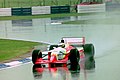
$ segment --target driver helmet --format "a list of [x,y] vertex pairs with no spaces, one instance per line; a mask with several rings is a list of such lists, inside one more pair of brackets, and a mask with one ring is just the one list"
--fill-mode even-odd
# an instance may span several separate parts
[[64,42],[63,38],[60,42],[63,43],[64,43]]

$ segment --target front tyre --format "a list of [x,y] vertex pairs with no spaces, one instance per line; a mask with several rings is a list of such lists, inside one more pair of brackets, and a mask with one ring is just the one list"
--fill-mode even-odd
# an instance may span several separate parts
[[70,54],[68,58],[70,61],[70,70],[74,70],[75,71],[79,69],[80,69],[79,62],[80,58],[79,51],[76,49],[71,49],[70,52]]
[[32,61],[34,65],[36,61],[40,54],[39,55],[40,51],[41,50],[33,50],[32,55]]

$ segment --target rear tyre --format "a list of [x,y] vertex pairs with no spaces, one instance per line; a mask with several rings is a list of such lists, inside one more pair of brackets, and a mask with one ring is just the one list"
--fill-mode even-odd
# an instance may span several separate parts
[[92,44],[86,44],[82,47],[84,48],[85,58],[86,58],[85,61],[85,69],[91,69],[95,68],[95,63],[94,56],[95,52],[94,49],[94,45]]
[[75,71],[80,69],[79,62],[80,58],[79,51],[76,49],[71,49],[70,52],[70,54],[68,58],[69,58],[70,62],[70,70],[74,70]]
[[[34,50],[32,53],[32,61],[34,65],[36,61],[39,56],[40,50]],[[41,56],[41,55],[40,54],[40,56]]]
[[94,50],[94,45],[92,44],[86,44],[82,47],[84,47],[84,51],[87,56],[87,54],[90,55],[94,56],[95,51]]

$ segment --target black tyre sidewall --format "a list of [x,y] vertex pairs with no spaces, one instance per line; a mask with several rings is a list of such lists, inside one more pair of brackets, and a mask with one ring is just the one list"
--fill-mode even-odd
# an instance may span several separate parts
[[79,66],[79,62],[80,58],[79,51],[76,49],[71,49],[69,57],[71,68],[71,70],[78,70]]
[[32,55],[32,61],[34,65],[37,59],[40,51],[41,50],[33,50]]
[[86,44],[82,47],[84,48],[85,55],[90,55],[94,56],[95,50],[94,49],[94,45],[92,44]]

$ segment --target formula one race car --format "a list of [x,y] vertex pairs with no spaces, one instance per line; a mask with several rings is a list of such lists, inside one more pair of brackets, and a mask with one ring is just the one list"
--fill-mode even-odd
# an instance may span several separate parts
[[41,65],[41,67],[67,67],[69,65],[71,65],[71,69],[76,67],[76,69],[77,69],[80,62],[80,61],[84,60],[85,68],[88,69],[95,68],[94,52],[94,48],[93,44],[85,44],[85,38],[83,37],[80,38],[76,37],[65,37],[63,38],[62,38],[60,43],[55,45],[49,45],[48,51],[43,52],[42,53],[40,49],[37,49],[33,50],[32,55],[32,61],[34,65]]

